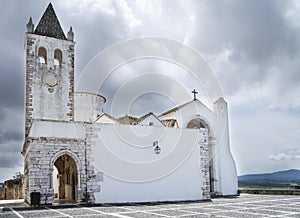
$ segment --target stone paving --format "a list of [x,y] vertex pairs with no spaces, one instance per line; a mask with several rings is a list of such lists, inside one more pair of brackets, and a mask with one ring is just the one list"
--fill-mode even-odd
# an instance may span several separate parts
[[160,217],[222,217],[226,218],[233,217],[249,217],[253,218],[260,217],[300,217],[300,196],[290,195],[254,195],[242,194],[242,196],[230,198],[215,198],[211,201],[201,202],[187,202],[165,203],[124,204],[112,205],[107,204],[101,205],[94,205],[86,206],[80,205],[66,206],[66,205],[46,207],[42,206],[38,208],[31,207],[4,205],[0,205],[0,217],[17,217],[22,218],[41,217],[45,218],[50,217],[62,218],[63,217],[86,217],[90,218],[99,217],[106,217],[137,218]]

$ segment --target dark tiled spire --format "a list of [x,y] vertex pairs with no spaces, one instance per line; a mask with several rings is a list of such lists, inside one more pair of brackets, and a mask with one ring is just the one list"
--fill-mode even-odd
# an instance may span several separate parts
[[66,40],[65,34],[64,33],[61,27],[55,12],[51,3],[50,2],[47,8],[37,26],[34,32],[34,34],[46,36],[55,38],[60,39]]

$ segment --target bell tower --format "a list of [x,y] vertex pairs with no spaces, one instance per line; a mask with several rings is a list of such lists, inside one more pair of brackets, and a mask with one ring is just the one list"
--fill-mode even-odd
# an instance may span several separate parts
[[47,8],[36,27],[34,25],[31,18],[26,26],[28,31],[25,34],[26,68],[25,108],[25,137],[28,136],[32,120],[45,120],[74,121],[74,48],[75,44],[74,39],[74,34],[71,26],[66,38],[58,19],[51,3],[50,3]]

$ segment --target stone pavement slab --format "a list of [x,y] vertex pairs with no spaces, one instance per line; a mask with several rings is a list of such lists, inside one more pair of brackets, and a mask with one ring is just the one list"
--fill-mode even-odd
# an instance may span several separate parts
[[41,206],[36,208],[32,207],[24,207],[24,203],[20,202],[17,204],[13,202],[0,203],[0,217],[14,218],[31,217],[38,217],[47,218],[54,217],[58,218],[65,217],[87,217],[89,218],[100,217],[138,218],[165,217],[192,217],[219,217],[223,218],[242,217],[291,217],[300,217],[300,196],[294,195],[264,195],[242,194],[241,196],[229,198],[228,197],[220,198],[215,198],[210,201],[178,202],[130,204],[98,204],[92,205],[48,206],[49,207]]

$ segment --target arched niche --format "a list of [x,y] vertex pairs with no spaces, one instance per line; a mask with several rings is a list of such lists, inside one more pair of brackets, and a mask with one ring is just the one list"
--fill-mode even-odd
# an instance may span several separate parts
[[57,170],[57,175],[56,180],[54,177],[53,180],[53,184],[54,186],[56,182],[57,183],[58,189],[58,199],[67,202],[76,202],[78,197],[77,188],[78,190],[78,170],[77,165],[75,161],[71,156],[67,154],[64,154],[57,158],[57,159],[54,163],[54,165]]
[[208,164],[209,168],[209,175],[210,191],[211,195],[214,195],[215,191],[216,184],[217,180],[215,180],[216,175],[215,162],[215,151],[213,139],[213,132],[208,122],[198,115],[198,116],[193,117],[187,122],[186,127],[186,128],[191,129],[205,129],[207,130],[208,138],[208,142],[207,140],[209,151],[209,160]]
[[42,64],[47,64],[47,51],[45,47],[42,46],[38,48],[38,55],[39,63]]
[[[61,150],[55,154],[51,159],[49,166],[50,170],[50,182],[51,180],[50,188],[54,191],[55,182],[58,189],[58,195],[59,201],[66,202],[70,202],[74,203],[78,201],[79,197],[79,190],[81,190],[81,172],[82,168],[80,160],[77,155],[72,152],[68,150]],[[53,172],[55,167],[57,170],[57,174]]]
[[62,51],[59,49],[55,49],[54,54],[54,66],[61,68],[62,66]]

